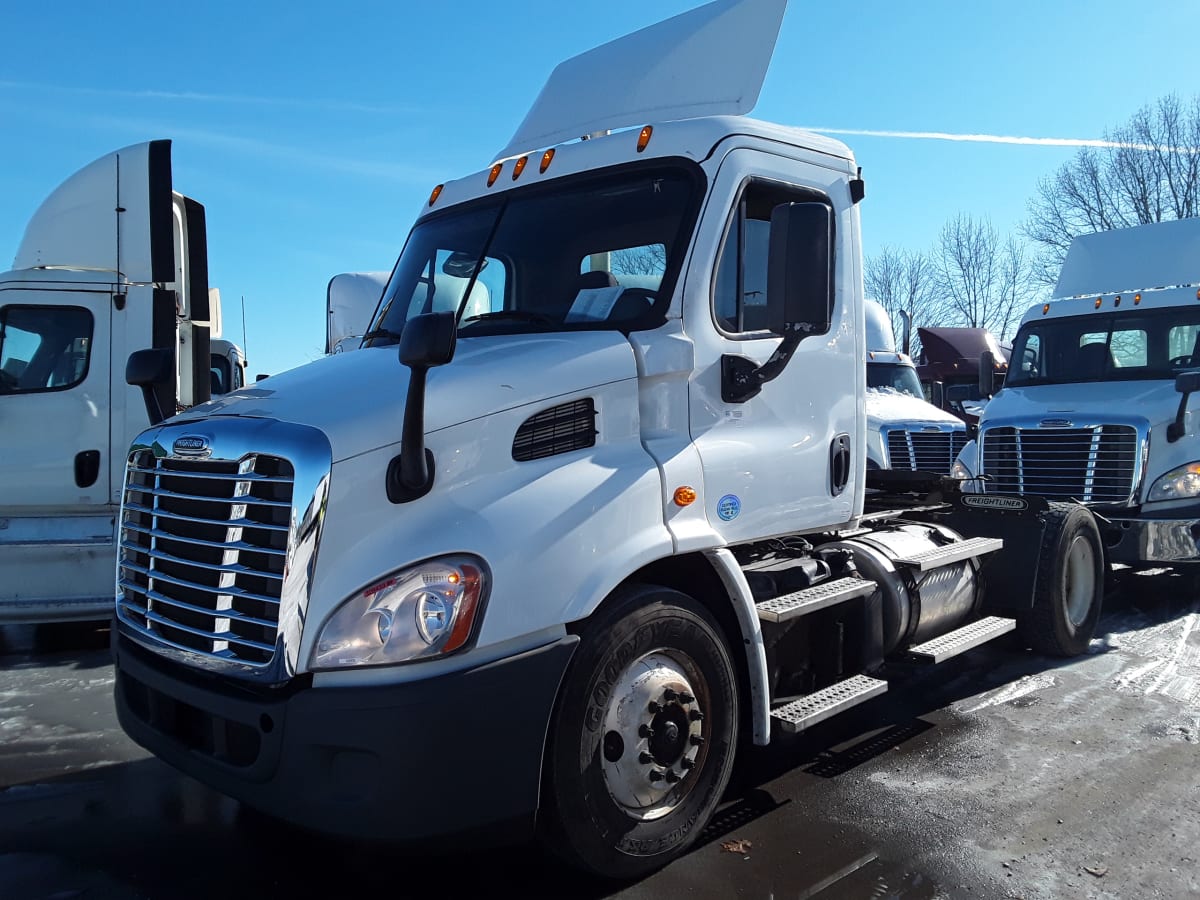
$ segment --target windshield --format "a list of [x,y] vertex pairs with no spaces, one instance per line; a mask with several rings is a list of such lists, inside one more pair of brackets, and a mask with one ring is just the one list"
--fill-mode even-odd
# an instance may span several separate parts
[[867,368],[867,389],[890,391],[924,399],[924,394],[918,377],[913,367],[891,363],[868,363]]
[[364,346],[396,342],[406,321],[425,312],[457,311],[461,336],[589,328],[630,329],[662,323],[698,207],[700,169],[658,162],[651,166],[631,167],[570,179],[494,198],[425,220],[414,228],[393,274]]
[[1175,308],[1042,320],[1025,324],[1015,339],[1006,386],[1125,380],[1170,379],[1183,370],[1200,366],[1200,308],[1189,306]]

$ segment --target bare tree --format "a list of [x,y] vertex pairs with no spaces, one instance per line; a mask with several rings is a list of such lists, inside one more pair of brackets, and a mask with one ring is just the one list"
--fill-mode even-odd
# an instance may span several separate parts
[[959,214],[943,226],[933,255],[936,289],[945,305],[941,324],[987,328],[1003,340],[1012,331],[1024,310],[1033,302],[1033,273],[1027,248],[1011,236],[1002,240],[989,219],[977,220],[966,214]]
[[903,334],[903,320],[901,313],[910,314],[915,325],[934,324],[939,317],[935,308],[933,290],[934,269],[928,256],[918,251],[900,250],[889,245],[884,247],[879,254],[866,258],[864,272],[865,293],[879,302],[889,314],[896,334]]
[[1084,148],[1053,175],[1041,180],[1029,205],[1029,218],[1024,231],[1042,249],[1036,262],[1038,279],[1053,284],[1070,243],[1076,235],[1180,218],[1200,216],[1200,94],[1187,103],[1173,94],[1137,111],[1127,123],[1103,134],[1110,147]]

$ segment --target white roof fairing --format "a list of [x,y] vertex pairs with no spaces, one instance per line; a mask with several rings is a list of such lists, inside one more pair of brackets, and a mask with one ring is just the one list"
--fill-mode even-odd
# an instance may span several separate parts
[[1200,284],[1200,217],[1156,223],[1078,236],[1071,243],[1053,295],[1060,298],[1187,285]]
[[786,7],[786,0],[717,0],[610,42],[558,64],[509,143],[496,157],[501,160],[587,135],[643,124],[715,115],[745,115],[756,105]]

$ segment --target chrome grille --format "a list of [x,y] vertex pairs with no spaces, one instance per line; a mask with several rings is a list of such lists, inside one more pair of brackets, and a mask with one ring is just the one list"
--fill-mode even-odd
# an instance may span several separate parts
[[236,461],[156,457],[151,450],[136,450],[129,458],[122,514],[118,579],[118,614],[123,621],[174,647],[254,666],[269,666],[275,652],[282,589],[289,549],[294,473],[290,462],[276,456],[250,455]]
[[967,443],[965,429],[950,431],[896,430],[886,431],[889,462],[892,469],[932,472],[939,474],[948,475],[959,453]]
[[1110,424],[1079,428],[1033,428],[997,427],[983,432],[983,472],[992,477],[985,487],[988,493],[1034,494],[1053,500],[1075,500],[1083,502],[1127,502],[1134,492],[1140,441],[1135,427]]

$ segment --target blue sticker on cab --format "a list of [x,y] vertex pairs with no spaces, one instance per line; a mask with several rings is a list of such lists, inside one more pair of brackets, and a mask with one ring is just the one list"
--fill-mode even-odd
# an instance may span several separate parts
[[729,494],[720,498],[717,504],[717,512],[720,519],[727,521],[731,521],[739,516],[741,509],[741,503],[740,498],[735,495]]

